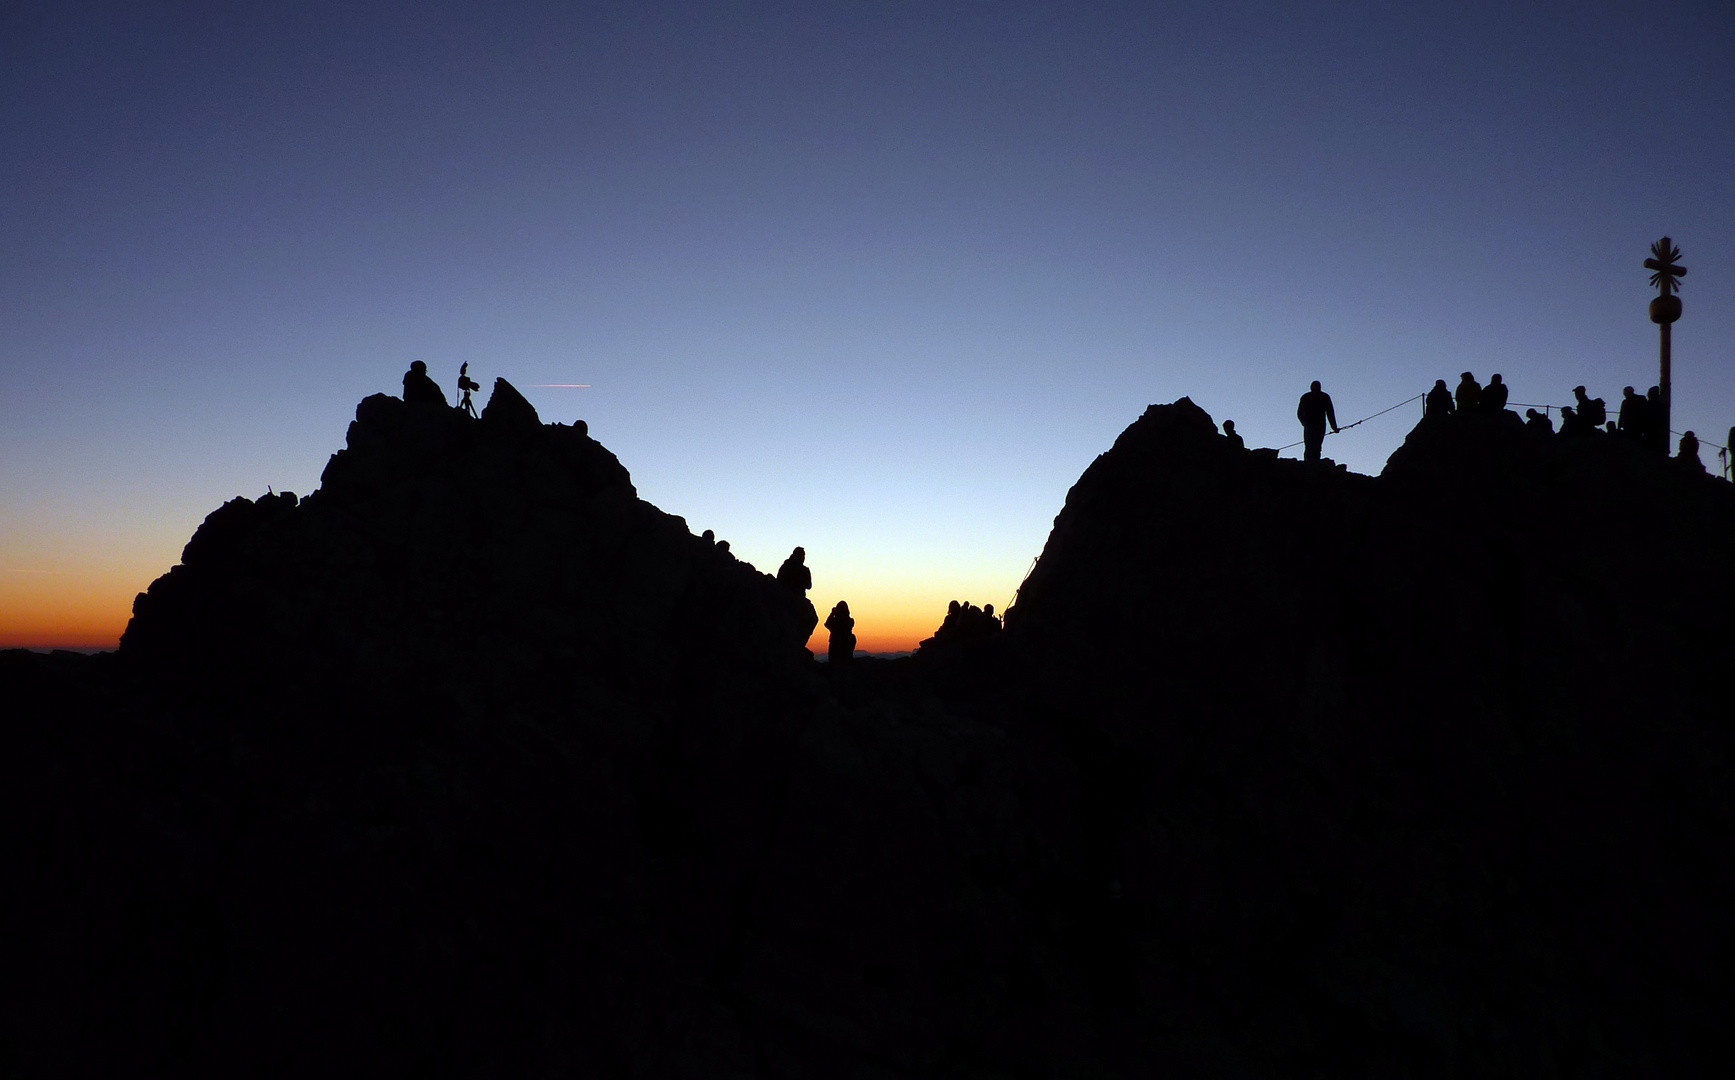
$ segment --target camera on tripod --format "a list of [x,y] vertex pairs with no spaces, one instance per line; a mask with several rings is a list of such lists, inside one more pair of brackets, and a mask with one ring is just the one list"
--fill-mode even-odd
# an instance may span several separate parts
[[472,392],[481,389],[480,385],[467,376],[468,362],[461,365],[458,387],[461,393],[461,403],[456,407],[474,417],[477,415],[471,396]]

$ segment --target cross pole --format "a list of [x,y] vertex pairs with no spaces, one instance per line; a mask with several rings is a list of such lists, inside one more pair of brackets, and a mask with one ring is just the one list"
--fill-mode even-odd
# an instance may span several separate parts
[[1681,301],[1674,293],[1680,289],[1679,278],[1686,276],[1687,268],[1678,264],[1681,252],[1667,235],[1651,245],[1652,258],[1645,260],[1643,266],[1653,271],[1649,282],[1658,288],[1659,296],[1650,303],[1650,318],[1660,328],[1660,374],[1659,387],[1663,414],[1661,426],[1664,435],[1662,441],[1666,451],[1671,415],[1671,324],[1678,320],[1682,311]]

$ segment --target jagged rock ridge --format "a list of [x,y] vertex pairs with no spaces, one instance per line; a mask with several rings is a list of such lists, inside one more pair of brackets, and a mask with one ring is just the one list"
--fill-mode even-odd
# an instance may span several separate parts
[[18,710],[6,733],[7,935],[18,992],[1,1043],[9,1072],[66,1073],[723,1076],[1720,1075],[1729,991],[1716,925],[1731,900],[1728,704],[1730,489],[1607,440],[1538,442],[1500,418],[1419,426],[1378,479],[1232,450],[1190,401],[1150,408],[1078,481],[1002,633],[910,660],[823,670],[792,644],[786,593],[644,502],[612,455],[576,429],[548,426],[502,381],[482,420],[370,397],[314,496],[234,501],[215,513],[141,602],[120,654],[93,661],[0,655]]

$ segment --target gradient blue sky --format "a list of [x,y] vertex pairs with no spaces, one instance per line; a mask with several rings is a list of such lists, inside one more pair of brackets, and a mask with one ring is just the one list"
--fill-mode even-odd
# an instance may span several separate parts
[[[113,644],[136,592],[169,567],[203,516],[233,494],[312,490],[362,396],[392,391],[416,357],[451,391],[459,363],[519,385],[550,421],[583,417],[631,471],[642,495],[769,571],[798,543],[808,548],[820,609],[849,598],[865,647],[909,646],[955,596],[1004,607],[1040,547],[1072,481],[1148,403],[1188,396],[1262,446],[1296,441],[1295,398],[1318,377],[1347,423],[1466,370],[1504,372],[1515,401],[1562,403],[1580,381],[1607,399],[1656,380],[1656,329],[1647,320],[1646,246],[1666,232],[1685,249],[1684,320],[1676,326],[1675,425],[1721,443],[1735,416],[1735,3],[547,3],[105,4],[13,2],[0,9],[0,379],[9,407],[0,431],[0,644]],[[1417,404],[1327,441],[1328,455],[1375,473],[1420,412]]]

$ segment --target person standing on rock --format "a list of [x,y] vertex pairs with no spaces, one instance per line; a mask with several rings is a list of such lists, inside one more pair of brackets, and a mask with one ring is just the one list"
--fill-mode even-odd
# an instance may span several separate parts
[[1321,389],[1321,383],[1316,380],[1311,383],[1310,391],[1301,397],[1298,404],[1297,416],[1304,429],[1305,461],[1316,463],[1319,459],[1327,422],[1335,434],[1339,429],[1336,421],[1332,398]]
[[799,632],[798,642],[804,646],[818,623],[817,612],[805,595],[812,587],[811,571],[805,564],[805,552],[803,547],[797,546],[779,568],[776,579],[790,599],[793,620]]
[[402,399],[407,403],[422,403],[448,405],[441,388],[427,373],[427,365],[423,360],[412,361],[410,368],[403,377],[404,394]]
[[846,601],[840,600],[831,611],[824,624],[829,633],[828,662],[835,665],[848,662],[852,659],[856,644],[856,639],[853,633],[854,620],[851,615]]
[[1642,443],[1645,435],[1647,404],[1646,399],[1638,395],[1633,386],[1625,386],[1622,391],[1623,396],[1618,413],[1618,429],[1622,435],[1629,439]]
[[1225,419],[1223,423],[1224,435],[1233,449],[1244,450],[1245,446],[1243,438],[1236,432],[1234,421]]

